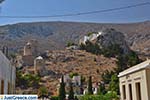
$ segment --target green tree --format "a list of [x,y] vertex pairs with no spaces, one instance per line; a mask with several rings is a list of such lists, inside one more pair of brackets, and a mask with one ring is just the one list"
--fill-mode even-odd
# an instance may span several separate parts
[[117,94],[117,92],[113,91],[111,91],[105,94],[103,99],[101,100],[120,100]]
[[50,100],[59,100],[59,97],[57,96],[52,96]]
[[128,68],[127,63],[127,59],[122,55],[121,55],[117,57],[118,61],[116,62],[117,66],[117,68],[115,70],[117,74],[120,74],[118,73]]
[[38,93],[39,96],[47,96],[48,95],[48,91],[46,87],[43,86],[39,88]]
[[73,78],[73,76],[78,76],[80,74],[76,73],[71,73],[69,74],[70,78]]
[[26,81],[27,85],[26,83],[27,87],[31,87],[38,88],[40,80],[40,77],[37,75],[27,74],[23,76],[23,79]]
[[60,85],[59,92],[59,99],[61,100],[65,100],[66,95],[65,88],[64,77],[62,76]]
[[118,78],[116,74],[112,75],[110,84],[109,85],[109,90],[113,92],[117,92],[118,95],[119,93],[119,82]]
[[102,75],[102,79],[104,83],[105,84],[109,84],[110,80],[111,82],[111,77],[114,73],[115,72],[106,70]]
[[16,75],[16,86],[23,88],[33,87],[34,88],[38,88],[39,87],[40,77],[37,75],[27,74],[23,75],[21,71],[17,70]]
[[23,88],[27,87],[27,83],[23,76],[21,71],[17,70],[16,73],[16,86],[19,87]]
[[75,96],[74,100],[78,100],[77,96]]
[[83,85],[85,81],[85,77],[81,75],[81,87]]
[[87,36],[89,36],[95,33],[93,32],[89,32],[88,34],[87,32]]
[[133,51],[132,51],[126,56],[127,62],[127,63],[129,66],[133,66],[139,63],[140,61],[137,54]]
[[117,64],[117,68],[115,70],[118,75],[119,73],[120,72],[128,68],[129,67],[133,66],[141,62],[140,59],[139,59],[137,54],[133,51],[132,51],[128,54],[124,55],[120,55],[116,58],[118,59]]
[[92,77],[90,75],[88,82],[88,93],[89,95],[93,94],[92,85]]
[[71,41],[68,41],[67,43],[67,47],[69,47],[75,45],[75,43]]
[[73,87],[71,82],[70,84],[70,89],[68,99],[70,100],[74,100],[74,92]]
[[81,44],[80,47],[81,50],[86,50],[86,51],[97,55],[100,54],[101,54],[101,50],[98,44],[97,43],[93,43],[89,41],[86,41],[86,44]]
[[98,94],[100,95],[104,95],[106,93],[105,84],[103,83],[101,83],[98,90]]
[[117,44],[113,44],[107,47],[104,47],[102,50],[102,54],[106,57],[115,57],[120,55],[123,54],[123,51],[121,47]]

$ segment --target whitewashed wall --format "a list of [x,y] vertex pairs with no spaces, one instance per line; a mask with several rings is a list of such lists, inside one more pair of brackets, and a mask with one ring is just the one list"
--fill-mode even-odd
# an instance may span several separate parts
[[[15,85],[16,73],[15,67],[12,66],[10,62],[0,50],[0,89],[1,87],[1,81],[4,80],[4,94],[7,94],[8,92],[8,81],[10,84],[12,88],[12,85]],[[10,90],[13,91],[15,90]]]

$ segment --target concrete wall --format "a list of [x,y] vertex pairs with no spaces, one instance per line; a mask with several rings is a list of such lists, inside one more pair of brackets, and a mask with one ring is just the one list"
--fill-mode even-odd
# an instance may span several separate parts
[[8,94],[8,82],[10,84],[9,88],[10,87],[10,93],[14,93],[14,91],[11,87],[14,87],[15,83],[16,76],[16,72],[15,67],[12,66],[8,59],[4,56],[2,52],[0,50],[0,94],[2,91],[1,92],[2,79],[4,82],[4,94]]
[[[132,100],[138,100],[136,92],[137,91],[136,87],[136,83],[140,82],[138,83],[140,83],[141,95],[141,100],[150,100],[149,95],[148,97],[149,92],[148,94],[148,88],[147,84],[148,83],[149,83],[150,83],[150,80],[148,80],[148,82],[147,81],[147,75],[150,75],[150,74],[147,74],[147,72],[146,68],[145,70],[141,70],[130,74],[128,75],[123,76],[119,78],[120,84],[120,88],[121,100],[130,100],[130,97],[129,92],[130,94],[129,88],[129,84],[131,84],[132,88]],[[123,98],[123,91],[121,90],[123,90],[122,86],[125,85],[126,89],[126,99]]]
[[150,68],[149,70],[147,67],[146,72],[147,83],[148,93],[148,97],[150,100]]

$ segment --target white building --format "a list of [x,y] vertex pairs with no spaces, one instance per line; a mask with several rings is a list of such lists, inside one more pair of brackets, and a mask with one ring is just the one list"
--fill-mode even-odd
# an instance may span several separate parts
[[10,62],[2,52],[0,50],[0,94],[11,94],[15,93],[15,84],[16,74],[16,70],[14,66],[12,66],[12,64]]
[[102,34],[102,32],[95,32],[89,36],[84,36],[81,40],[80,38],[79,44],[83,44],[81,43],[85,44],[87,40],[88,41],[95,41],[93,40],[98,39],[96,38]]
[[72,84],[73,83],[78,86],[81,86],[81,76],[73,76],[72,80]]
[[38,57],[34,60],[34,70],[37,75],[37,73],[40,74],[42,76],[46,75],[47,73],[47,71],[45,65],[45,59],[44,61],[43,57],[40,56]]
[[120,90],[121,100],[150,100],[150,60],[148,60],[144,62],[130,68],[120,73],[119,72],[118,78],[119,76],[120,86]]
[[[80,88],[81,84],[81,76],[73,76],[73,78],[70,77],[69,74],[65,74],[67,75],[64,75],[64,79],[65,87],[66,92],[69,92],[70,88],[70,83],[72,83],[74,92],[76,94],[80,94],[81,92],[81,86]],[[60,82],[62,82],[62,78],[60,78]],[[58,90],[59,90],[59,89],[58,88]]]
[[[64,80],[63,80],[67,87],[68,86],[69,86],[72,80],[69,75],[70,74],[66,74],[65,76],[64,74]],[[60,78],[60,82],[62,82],[62,78]]]

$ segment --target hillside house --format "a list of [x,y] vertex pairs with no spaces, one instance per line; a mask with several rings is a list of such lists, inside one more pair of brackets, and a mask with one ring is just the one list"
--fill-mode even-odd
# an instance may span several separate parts
[[[80,86],[81,84],[81,76],[73,76],[73,78],[70,77],[69,74],[65,74],[67,75],[64,75],[64,83],[67,83],[65,84],[69,86],[70,82],[71,83],[75,86]],[[61,83],[61,78],[60,81]]]
[[[73,76],[73,78],[69,78],[71,77],[67,74],[65,75],[64,76],[64,82],[66,87],[65,88],[68,93],[70,88],[70,83],[72,83],[75,95],[76,94],[80,94],[81,92],[81,76]],[[61,78],[60,81],[61,82],[62,82]],[[58,88],[58,90],[59,90],[59,89]]]
[[81,76],[73,76],[72,80],[72,84],[73,83],[78,86],[81,86]]
[[118,77],[119,77],[120,86],[120,90],[121,100],[150,100],[150,60],[146,60],[148,61],[143,62],[128,69],[120,73],[119,73]]
[[0,94],[11,94],[15,93],[15,86],[16,74],[16,70],[14,66],[12,66],[12,65],[5,55],[0,51]]
[[98,39],[96,38],[102,34],[102,32],[95,32],[89,36],[85,36],[81,39],[79,40],[79,44],[85,44],[87,40],[88,41],[95,41],[93,40]]
[[34,63],[34,68],[36,75],[37,73],[42,76],[43,76],[47,74],[47,71],[45,67],[45,59],[44,61],[43,57],[39,56],[40,57],[35,58]]

